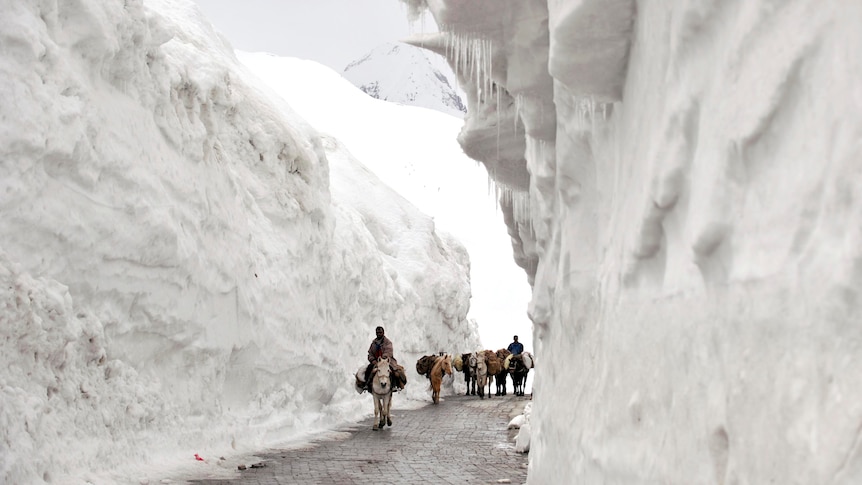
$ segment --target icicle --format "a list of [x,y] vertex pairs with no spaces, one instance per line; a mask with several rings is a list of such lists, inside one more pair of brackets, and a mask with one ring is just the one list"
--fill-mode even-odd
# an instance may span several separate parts
[[455,68],[458,73],[459,74],[463,75],[463,70],[462,72],[461,67],[458,62],[458,37],[456,34],[452,34],[450,41],[451,54]]
[[454,64],[455,64],[459,74],[463,75],[464,73],[463,67],[461,63],[460,37],[456,36],[454,39],[454,44],[453,48],[455,60]]
[[486,102],[490,102],[492,98],[489,96],[493,93],[494,87],[492,73],[488,66],[490,65],[492,55],[490,51],[488,41],[483,40],[482,44],[482,48],[484,52],[483,63],[483,80],[487,87],[488,96]]
[[469,61],[467,67],[470,76],[474,76],[478,68],[478,64],[479,60],[476,55],[473,39],[467,37],[465,45],[465,55],[469,56]]
[[496,86],[495,93],[495,101],[496,123],[496,150],[497,154],[496,156],[498,163],[500,160],[500,150],[501,128],[502,124],[501,113],[501,88],[498,86]]
[[463,73],[465,77],[469,77],[469,72],[468,61],[467,56],[465,50],[465,43],[463,38],[460,35],[458,38],[458,53],[460,61],[459,63],[461,72]]
[[472,75],[474,69],[475,61],[475,57],[471,51],[471,41],[469,37],[467,37],[464,43],[464,47],[465,67],[466,71]]
[[519,119],[520,119],[521,105],[523,101],[523,95],[519,93],[515,97],[515,114],[513,118],[513,131],[516,136],[517,134],[517,127]]
[[488,74],[486,67],[489,54],[485,46],[487,42],[485,39],[480,38],[476,40],[475,47],[476,51],[480,57],[480,61],[477,65],[477,69],[476,74],[477,78],[477,82],[481,83],[484,87],[484,102],[488,103],[492,87],[490,87],[486,81]]
[[484,59],[481,50],[478,46],[479,44],[474,40],[471,46],[473,53],[474,57],[476,57],[476,61],[474,64],[475,68],[474,73],[477,90],[480,93],[479,98],[481,104],[482,98],[486,95],[482,88],[482,77],[483,73],[481,71],[483,59]]
[[512,212],[514,219],[518,222],[530,220],[529,213],[529,193],[527,192],[519,191],[506,187],[507,194],[506,196],[512,208]]
[[[452,40],[452,36],[453,35],[449,34],[444,37],[445,41],[444,42],[445,57],[449,60],[453,60],[451,48]],[[453,63],[454,67],[453,68],[457,77],[457,66]]]
[[487,60],[488,64],[487,69],[487,76],[489,79],[489,84],[493,84],[493,47],[490,39],[486,40],[487,50]]

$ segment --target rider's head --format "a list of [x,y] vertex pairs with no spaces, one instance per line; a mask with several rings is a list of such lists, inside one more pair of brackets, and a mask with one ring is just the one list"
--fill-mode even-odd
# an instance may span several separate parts
[[513,338],[516,343],[518,341],[518,337],[516,334]]
[[384,328],[381,326],[377,326],[376,329],[376,336],[379,338],[384,336]]

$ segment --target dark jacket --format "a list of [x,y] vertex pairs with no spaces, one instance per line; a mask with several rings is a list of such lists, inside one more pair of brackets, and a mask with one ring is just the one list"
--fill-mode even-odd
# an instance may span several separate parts
[[521,354],[523,351],[523,346],[524,345],[519,342],[513,342],[508,346],[507,350],[512,353],[510,354],[516,355]]

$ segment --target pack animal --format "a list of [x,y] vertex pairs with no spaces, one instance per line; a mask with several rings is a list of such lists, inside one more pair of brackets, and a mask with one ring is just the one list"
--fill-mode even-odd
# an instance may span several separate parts
[[476,395],[477,373],[476,369],[477,359],[475,353],[467,353],[461,354],[462,364],[462,371],[464,374],[464,379],[467,389],[464,395]]
[[486,370],[488,381],[488,397],[491,398],[491,386],[493,381],[500,373],[502,368],[502,364],[500,360],[497,356],[494,351],[486,350],[481,353],[483,355],[486,366]]
[[507,396],[507,377],[509,373],[508,369],[510,360],[512,354],[506,349],[500,349],[495,352],[496,356],[501,363],[499,372],[495,375],[496,389],[495,396]]
[[524,388],[529,371],[533,366],[533,360],[532,355],[528,352],[524,352],[521,354],[513,356],[510,361],[508,370],[513,382],[513,391],[516,396],[525,396]]
[[484,391],[485,385],[489,378],[487,364],[485,359],[484,352],[480,351],[473,354],[473,356],[476,360],[476,368],[477,392],[479,395],[480,399],[484,399]]
[[374,367],[372,374],[372,378],[371,393],[374,403],[375,422],[373,426],[374,430],[381,429],[386,425],[391,426],[392,422],[390,412],[391,407],[392,391],[391,372],[389,358],[383,357],[378,360]]
[[451,355],[445,355],[447,356],[436,359],[429,373],[429,378],[431,382],[432,394],[432,400],[434,404],[438,404],[441,389],[442,381],[444,374],[452,376]]

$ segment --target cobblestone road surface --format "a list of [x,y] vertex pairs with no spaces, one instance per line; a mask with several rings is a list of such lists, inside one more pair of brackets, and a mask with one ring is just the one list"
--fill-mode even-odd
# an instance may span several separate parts
[[188,482],[201,485],[352,484],[488,484],[504,483],[521,484],[526,482],[528,456],[514,451],[514,439],[518,430],[507,430],[508,420],[521,413],[528,398],[509,396],[480,400],[477,396],[448,396],[438,405],[431,404],[416,410],[393,410],[393,425],[379,431],[372,430],[373,417],[347,428],[343,439],[319,441],[298,449],[274,450],[260,455],[265,466],[238,471],[235,479],[202,480]]

